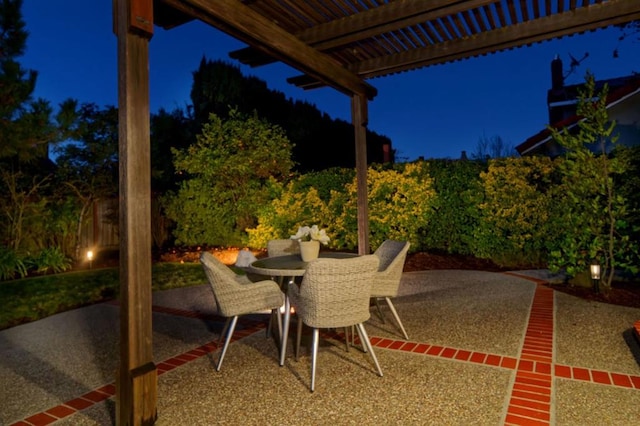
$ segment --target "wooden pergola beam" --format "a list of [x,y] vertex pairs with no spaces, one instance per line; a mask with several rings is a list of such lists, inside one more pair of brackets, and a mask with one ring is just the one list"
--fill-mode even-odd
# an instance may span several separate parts
[[214,1],[200,0],[161,0],[166,4],[180,11],[211,25],[277,59],[339,91],[348,95],[359,94],[365,95],[368,99],[372,99],[378,94],[376,89],[348,70],[334,59],[310,47],[280,27],[236,0],[218,0]]

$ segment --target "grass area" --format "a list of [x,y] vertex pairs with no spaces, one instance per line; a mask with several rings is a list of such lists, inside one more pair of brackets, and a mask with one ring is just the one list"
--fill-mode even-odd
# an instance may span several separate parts
[[[20,324],[37,320],[64,311],[117,298],[119,294],[119,268],[104,268],[28,278],[0,283],[0,330]],[[206,284],[207,280],[200,263],[167,263],[163,262],[152,265],[152,291]]]

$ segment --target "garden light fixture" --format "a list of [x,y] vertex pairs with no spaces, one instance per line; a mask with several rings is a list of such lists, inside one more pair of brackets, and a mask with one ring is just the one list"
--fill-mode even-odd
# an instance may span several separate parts
[[590,271],[593,287],[596,293],[599,293],[599,282],[601,278],[601,265],[594,261],[590,266]]
[[86,254],[87,259],[89,262],[89,268],[92,269],[92,262],[94,255],[94,254],[92,250],[88,250]]

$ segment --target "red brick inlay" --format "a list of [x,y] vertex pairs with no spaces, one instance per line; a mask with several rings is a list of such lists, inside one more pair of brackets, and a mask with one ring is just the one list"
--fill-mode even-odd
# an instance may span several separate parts
[[81,398],[78,398],[65,402],[65,404],[77,410],[82,410],[94,405],[94,402]]
[[39,413],[37,414],[32,416],[26,419],[25,420],[28,424],[36,426],[47,425],[52,423],[58,420],[58,419],[46,413]]
[[50,414],[60,419],[70,415],[76,412],[76,410],[64,405],[61,405],[54,407],[46,411],[47,414]]
[[551,365],[553,358],[553,290],[538,284],[534,293],[528,325],[526,330],[520,358],[505,420],[506,424],[531,425],[548,425],[551,418],[551,405],[547,400],[551,394],[552,384]]

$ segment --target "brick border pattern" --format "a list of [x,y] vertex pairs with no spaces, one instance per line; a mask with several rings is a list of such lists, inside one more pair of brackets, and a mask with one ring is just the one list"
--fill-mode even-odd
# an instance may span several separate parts
[[[640,390],[640,376],[591,369],[553,363],[553,323],[554,299],[553,290],[543,285],[545,281],[513,273],[504,273],[537,283],[520,357],[513,357],[423,343],[377,337],[371,337],[371,344],[377,348],[407,352],[446,359],[479,364],[516,371],[516,376],[511,392],[505,421],[505,425],[549,425],[551,417],[551,401],[553,378],[560,378]],[[41,426],[48,425],[109,398],[115,397],[115,383],[110,383],[78,397],[14,423],[9,426]],[[217,350],[217,341],[212,341],[194,349],[160,362],[156,365],[159,376],[180,366]],[[231,341],[236,341],[266,328],[266,324],[246,316],[239,319],[239,326],[235,331]],[[158,306],[153,306],[153,312],[221,322],[226,321],[223,317],[196,312]],[[344,339],[344,333],[329,333],[326,337]],[[633,325],[640,339],[640,320]]]

